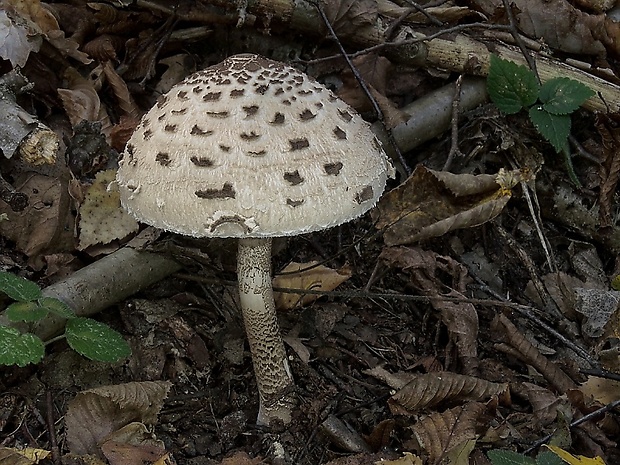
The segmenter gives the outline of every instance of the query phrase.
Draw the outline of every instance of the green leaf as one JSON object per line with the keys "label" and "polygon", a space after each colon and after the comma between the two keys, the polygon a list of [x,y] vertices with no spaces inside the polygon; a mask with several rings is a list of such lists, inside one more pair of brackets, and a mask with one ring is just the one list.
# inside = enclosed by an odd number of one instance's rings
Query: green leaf
{"label": "green leaf", "polygon": [[543,108],[550,113],[556,115],[564,115],[569,114],[575,111],[589,98],[595,95],[593,91],[585,85],[575,80],[564,77],[559,77],[550,80],[543,84],[540,90],[539,99],[543,104]]}
{"label": "green leaf", "polygon": [[23,302],[16,302],[8,306],[5,311],[6,315],[11,322],[32,322],[37,321],[45,317],[48,313],[46,309],[40,307],[37,301],[27,301]]}
{"label": "green leaf", "polygon": [[66,304],[58,299],[50,297],[43,297],[38,300],[39,305],[44,308],[48,311],[62,318],[68,319],[75,318],[76,316],[73,310]]}
{"label": "green leaf", "polygon": [[536,458],[536,465],[566,465],[564,461],[559,456],[552,452],[548,450],[542,450]]}
{"label": "green leaf", "polygon": [[487,90],[492,101],[500,110],[506,114],[513,114],[536,103],[538,97],[539,87],[535,74],[523,65],[519,65],[510,61],[504,60],[494,55],[491,55],[489,72],[487,79]]}
{"label": "green leaf", "polygon": [[8,272],[0,272],[0,290],[8,295],[11,299],[19,301],[28,301],[35,300],[41,296],[41,290],[37,284],[24,278]]}
{"label": "green leaf", "polygon": [[31,363],[37,363],[44,357],[44,346],[41,340],[36,336],[30,333],[22,334],[15,328],[0,325],[0,365],[16,365],[23,367]]}
{"label": "green leaf", "polygon": [[539,132],[545,139],[551,143],[558,153],[564,151],[569,152],[568,141],[568,137],[570,133],[571,125],[570,115],[554,115],[544,110],[541,105],[537,105],[530,108],[529,113],[530,119]]}
{"label": "green leaf", "polygon": [[536,462],[532,459],[528,457],[518,453],[512,451],[504,450],[491,450],[486,454],[493,465],[536,465]]}
{"label": "green leaf", "polygon": [[120,333],[102,323],[88,318],[78,317],[68,320],[65,335],[68,343],[75,351],[92,360],[107,362],[115,362],[127,357],[132,353],[129,346]]}

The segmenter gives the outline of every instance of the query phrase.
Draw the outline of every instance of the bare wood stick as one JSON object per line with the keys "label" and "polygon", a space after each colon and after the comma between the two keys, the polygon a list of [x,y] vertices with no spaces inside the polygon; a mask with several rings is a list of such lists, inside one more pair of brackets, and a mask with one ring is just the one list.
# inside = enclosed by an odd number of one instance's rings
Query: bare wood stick
{"label": "bare wood stick", "polygon": [[[65,279],[48,287],[43,290],[43,296],[56,298],[64,302],[79,316],[91,316],[119,302],[180,269],[181,265],[175,261],[165,256],[149,252],[142,252],[129,247],[125,247],[77,271]],[[32,331],[43,340],[47,340],[59,334],[64,330],[65,320],[54,315],[49,315],[34,325]],[[0,324],[10,324],[4,315],[0,314]]]}

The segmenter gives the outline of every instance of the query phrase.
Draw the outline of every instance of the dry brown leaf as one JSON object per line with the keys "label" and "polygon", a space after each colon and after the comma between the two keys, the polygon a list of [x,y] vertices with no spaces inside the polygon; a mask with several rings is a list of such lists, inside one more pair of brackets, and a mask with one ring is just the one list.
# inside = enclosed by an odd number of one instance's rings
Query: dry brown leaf
{"label": "dry brown leaf", "polygon": [[[381,110],[386,126],[392,128],[407,120],[409,116],[398,108],[386,95],[386,87],[391,63],[387,58],[372,54],[366,54],[352,60],[354,65]],[[368,97],[361,87],[350,69],[346,68],[341,74],[344,86],[338,91],[338,96],[354,108],[360,112],[372,111],[373,107]]]}
{"label": "dry brown leaf", "polygon": [[532,428],[535,430],[551,424],[555,421],[560,411],[559,406],[561,399],[550,390],[532,383],[523,382],[521,386],[532,408]]}
{"label": "dry brown leaf", "polygon": [[416,374],[412,380],[392,396],[392,400],[409,411],[416,411],[432,408],[443,402],[456,403],[467,401],[478,401],[483,402],[494,396],[498,396],[500,401],[504,405],[510,405],[510,393],[507,383],[494,383],[482,379],[449,372],[433,372],[435,373]]}
{"label": "dry brown leaf", "polygon": [[[568,0],[549,0],[542,2],[535,0],[513,0],[511,4],[518,28],[525,34],[536,39],[543,39],[550,47],[564,52],[580,54],[603,55],[607,48],[615,54],[618,50],[619,43],[617,33],[617,27],[612,20],[604,15],[587,13],[576,8]],[[502,0],[475,0],[474,3],[487,15],[492,16],[498,11],[504,10]]]}
{"label": "dry brown leaf", "polygon": [[578,388],[583,392],[583,394],[594,399],[604,405],[616,401],[620,398],[620,381],[591,376]]}
{"label": "dry brown leaf", "polygon": [[[317,261],[313,261],[305,263],[300,263],[292,262],[283,269],[273,280],[273,286],[277,288],[287,288],[302,289],[322,291],[331,291],[351,277],[351,271],[349,267],[345,266],[338,270],[331,269],[322,265],[317,265]],[[306,305],[318,299],[320,295],[314,294],[310,295],[290,294],[282,292],[276,292],[274,295],[277,309],[290,309],[300,306]]]}
{"label": "dry brown leaf", "polygon": [[137,422],[132,422],[107,436],[101,446],[101,450],[111,465],[139,465],[154,464],[162,458],[168,455],[162,441],[154,439],[153,435],[143,423]]}
{"label": "dry brown leaf", "polygon": [[101,107],[99,96],[92,82],[82,77],[72,68],[67,69],[68,88],[59,88],[58,93],[62,101],[65,110],[73,127],[77,126],[82,120],[93,121],[99,121],[100,117]]}
{"label": "dry brown leaf", "polygon": [[104,34],[96,37],[83,45],[82,50],[87,54],[98,62],[105,62],[111,60],[118,61],[117,51],[118,53],[124,45],[124,39],[116,35]]}
{"label": "dry brown leaf", "polygon": [[483,175],[455,174],[431,170],[420,165],[402,185],[383,196],[374,212],[374,216],[378,217],[376,228],[384,230],[384,239],[387,245],[408,244],[432,237],[438,237],[457,229],[478,226],[494,218],[501,212],[511,196],[511,190],[519,176],[518,172],[506,172],[502,170],[496,175]]}
{"label": "dry brown leaf", "polygon": [[[464,298],[468,276],[466,268],[462,265],[449,257],[438,255],[433,252],[411,247],[388,247],[381,252],[380,258],[386,265],[400,268],[409,273],[411,285],[424,295],[435,297],[443,297]],[[463,371],[467,374],[475,374],[477,362],[477,339],[479,326],[477,312],[473,305],[469,303],[454,302],[437,298],[430,301],[435,309],[440,310],[442,319],[457,347],[459,359],[463,365]],[[442,282],[442,277],[449,276],[453,279],[451,283]],[[449,293],[445,292],[446,287],[452,289]]]}
{"label": "dry brown leaf", "polygon": [[33,258],[44,252],[54,253],[74,250],[75,245],[73,235],[75,220],[72,212],[67,182],[59,177],[46,176],[29,172],[17,176],[14,185],[17,191],[26,194],[29,198],[29,206],[20,212],[13,212],[5,202],[0,202],[0,213],[6,213],[8,220],[0,222],[0,234],[14,241],[18,250]]}
{"label": "dry brown leaf", "polygon": [[129,91],[125,82],[118,74],[112,65],[111,61],[107,61],[103,67],[103,71],[118,101],[120,109],[124,112],[124,114],[134,120],[139,120],[142,114],[142,113],[135,103]]}
{"label": "dry brown leaf", "polygon": [[323,4],[325,13],[337,36],[343,38],[353,36],[359,33],[359,28],[370,27],[374,27],[377,20],[378,14],[377,2],[374,0],[333,0]]}
{"label": "dry brown leaf", "polygon": [[421,458],[412,454],[409,452],[404,452],[402,457],[394,460],[386,460],[382,459],[373,463],[376,465],[423,465],[423,462]]}
{"label": "dry brown leaf", "polygon": [[543,375],[547,381],[553,385],[559,392],[564,393],[571,389],[576,389],[576,385],[574,381],[555,364],[550,361],[540,353],[538,349],[530,342],[526,338],[508,318],[504,314],[499,314],[491,321],[491,329],[496,337],[504,341],[514,348],[512,354],[520,358],[525,363],[531,365]]}
{"label": "dry brown leaf", "polygon": [[601,179],[598,200],[599,198],[599,220],[600,228],[610,228],[613,224],[613,200],[620,177],[620,158],[617,149],[620,145],[620,114],[609,114],[597,113],[595,116],[595,125],[602,139],[603,157],[602,163],[600,164],[599,175]]}
{"label": "dry brown leaf", "polygon": [[133,422],[152,424],[156,422],[158,413],[171,386],[171,382],[151,381],[100,387],[80,392],[70,403],[65,418],[65,422],[67,433],[67,443],[72,453],[100,455],[99,445],[104,438],[126,425]]}
{"label": "dry brown leaf", "polygon": [[415,437],[419,445],[429,456],[429,463],[436,464],[455,448],[463,447],[463,442],[474,441],[478,438],[480,430],[487,427],[490,418],[487,414],[487,409],[484,404],[472,402],[462,407],[453,408],[442,413],[434,413],[415,423],[412,427]]}
{"label": "dry brown leaf", "polygon": [[257,457],[252,459],[246,452],[242,451],[237,451],[233,455],[222,460],[221,465],[257,465],[265,463],[261,458]]}

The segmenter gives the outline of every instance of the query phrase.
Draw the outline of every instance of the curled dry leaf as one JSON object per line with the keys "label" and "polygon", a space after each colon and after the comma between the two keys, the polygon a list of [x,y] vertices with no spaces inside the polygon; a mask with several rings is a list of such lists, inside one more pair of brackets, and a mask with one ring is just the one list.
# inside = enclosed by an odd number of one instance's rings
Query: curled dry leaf
{"label": "curled dry leaf", "polygon": [[135,219],[120,207],[120,194],[115,190],[107,188],[115,180],[116,170],[106,170],[98,173],[92,185],[88,188],[84,201],[80,207],[79,234],[79,250],[83,250],[90,246],[97,244],[107,244],[116,239],[121,239],[138,230],[139,226]]}
{"label": "curled dry leaf", "polygon": [[159,462],[163,457],[168,456],[164,443],[160,440],[154,439],[153,435],[143,423],[137,422],[132,422],[107,436],[101,445],[101,449],[108,461],[110,465],[149,464],[166,463],[165,461]]}
{"label": "curled dry leaf", "polygon": [[[386,95],[386,86],[391,63],[387,58],[379,56],[375,54],[366,54],[353,59],[353,64],[367,86],[382,112],[386,126],[392,128],[407,120],[408,116],[395,105]],[[348,67],[341,73],[343,84],[337,95],[361,113],[367,111],[372,111],[373,108],[368,97],[359,85],[351,70]]]}
{"label": "curled dry leaf", "polygon": [[[471,304],[444,300],[440,297],[448,297],[463,298],[467,280],[467,269],[462,265],[449,257],[438,255],[433,252],[411,247],[388,247],[381,252],[380,258],[386,265],[398,267],[409,273],[411,285],[424,295],[435,298],[430,300],[431,305],[441,312],[441,317],[449,332],[457,348],[459,358],[463,365],[463,369],[466,374],[474,374],[477,363],[477,338],[479,326],[478,317],[475,307]],[[452,276],[452,283],[447,284],[442,281],[441,276]],[[452,289],[449,293],[445,293],[446,286]]]}
{"label": "curled dry leaf", "polygon": [[29,206],[19,212],[13,212],[6,203],[0,201],[0,214],[5,213],[10,221],[0,221],[0,234],[9,239],[15,241],[17,250],[24,252],[28,257],[33,258],[44,252],[53,253],[73,250],[75,246],[73,235],[75,219],[71,210],[71,200],[68,193],[68,181],[62,176],[48,176],[26,172],[18,176],[14,182],[16,190],[27,195],[29,199]]}
{"label": "curled dry leaf", "polygon": [[620,177],[620,157],[617,156],[617,149],[620,145],[620,115],[616,114],[610,114],[596,113],[595,118],[596,128],[600,135],[602,140],[603,158],[599,171],[599,175],[601,179],[599,191],[599,218],[600,228],[610,228],[613,224],[613,200]]}
{"label": "curled dry leaf", "polygon": [[[375,27],[378,16],[377,2],[374,0],[334,0],[336,1],[325,2],[323,5],[325,13],[337,36],[341,38],[350,37],[360,33],[360,28],[371,27]],[[324,33],[326,28],[323,26]]]}
{"label": "curled dry leaf", "polygon": [[103,65],[103,70],[108,82],[112,88],[119,104],[120,109],[124,112],[125,115],[135,120],[139,120],[142,115],[142,113],[135,103],[129,91],[125,82],[118,74],[109,60]]}
{"label": "curled dry leaf", "polygon": [[[550,0],[543,2],[535,0],[516,0],[511,3],[518,28],[525,34],[536,39],[543,39],[550,47],[564,52],[580,54],[603,55],[607,49],[615,55],[618,51],[618,27],[611,18],[598,14],[590,14],[580,10],[566,0]],[[493,16],[495,12],[504,10],[502,0],[475,0],[474,4],[489,16]]]}
{"label": "curled dry leaf", "polygon": [[[525,337],[509,319],[504,314],[498,314],[493,320],[491,324],[491,329],[496,336],[507,343],[515,349],[509,353],[519,358],[525,363],[531,365],[543,375],[545,379],[555,387],[559,391],[564,393],[571,389],[575,389],[576,385],[574,381],[555,364],[542,355]],[[503,349],[499,345],[497,349]]]}
{"label": "curled dry leaf", "polygon": [[[351,277],[351,270],[346,266],[338,270],[331,269],[322,265],[317,265],[317,261],[313,261],[306,263],[300,263],[292,262],[283,269],[280,274],[273,279],[273,288],[285,288],[302,289],[322,291],[331,291]],[[274,295],[277,309],[292,309],[299,305],[307,305],[321,296],[316,294],[309,295],[291,294],[277,291]]]}
{"label": "curled dry leaf", "polygon": [[63,89],[59,88],[58,93],[62,101],[65,110],[73,127],[77,126],[82,120],[91,121],[99,121],[101,118],[101,113],[105,113],[101,106],[99,96],[92,82],[80,76],[76,70],[72,68],[67,68],[67,76],[69,87]]}
{"label": "curled dry leaf", "polygon": [[140,422],[153,425],[157,420],[157,416],[171,386],[171,382],[153,381],[145,382],[134,382],[118,385],[100,387],[80,392],[69,404],[65,420],[68,447],[72,453],[100,455],[99,445],[108,435],[133,422]]}
{"label": "curled dry leaf", "polygon": [[415,423],[412,427],[415,437],[421,449],[429,455],[429,463],[436,464],[454,449],[462,448],[464,443],[477,440],[481,430],[486,429],[491,418],[487,413],[487,407],[482,403],[471,402],[462,407],[458,407],[439,413],[434,413]]}
{"label": "curled dry leaf", "polygon": [[519,172],[507,172],[502,170],[496,175],[482,175],[456,174],[431,170],[420,165],[403,184],[382,197],[373,216],[378,217],[376,228],[384,230],[384,239],[387,245],[408,244],[432,237],[439,237],[453,230],[478,226],[494,218],[501,212],[511,196],[511,189],[520,179]]}
{"label": "curled dry leaf", "polygon": [[416,411],[434,407],[444,402],[454,403],[466,401],[478,401],[483,402],[494,396],[498,396],[501,404],[510,405],[510,395],[508,383],[495,383],[471,376],[467,376],[449,372],[433,372],[435,373],[416,374],[410,382],[392,396],[392,401],[409,411]]}
{"label": "curled dry leaf", "polygon": [[38,51],[42,43],[41,37],[34,32],[29,24],[15,13],[10,14],[5,10],[0,10],[0,57],[10,61],[13,66],[18,66],[23,67],[26,63],[31,52]]}

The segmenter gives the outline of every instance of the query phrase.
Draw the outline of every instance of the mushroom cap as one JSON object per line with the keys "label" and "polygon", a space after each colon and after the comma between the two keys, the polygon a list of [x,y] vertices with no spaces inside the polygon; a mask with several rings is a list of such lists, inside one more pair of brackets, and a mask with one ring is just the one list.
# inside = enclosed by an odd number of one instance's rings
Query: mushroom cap
{"label": "mushroom cap", "polygon": [[252,54],[234,55],[216,65],[195,73],[176,85],[144,116],[127,144],[117,175],[122,206],[140,221],[165,230],[196,237],[265,237],[294,235],[328,228],[358,217],[376,204],[393,169],[370,126],[350,107],[322,85],[298,70],[285,64]]}

